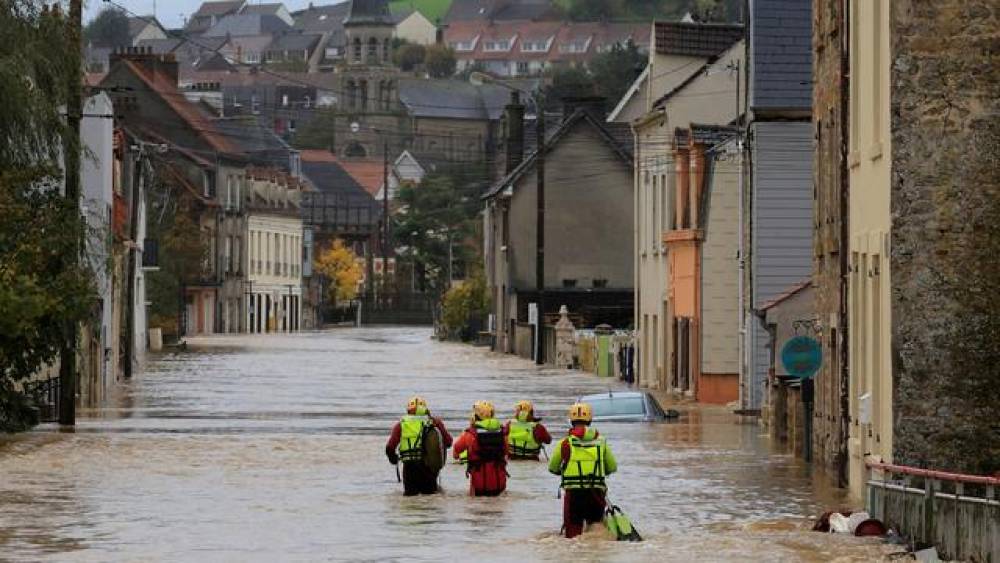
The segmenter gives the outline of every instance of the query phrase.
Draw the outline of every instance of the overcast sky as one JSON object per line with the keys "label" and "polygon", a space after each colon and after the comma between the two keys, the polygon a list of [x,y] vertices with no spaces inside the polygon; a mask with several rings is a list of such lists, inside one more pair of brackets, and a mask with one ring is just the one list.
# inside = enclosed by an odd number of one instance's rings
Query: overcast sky
{"label": "overcast sky", "polygon": [[[115,0],[116,3],[137,14],[142,15],[153,14],[155,4],[155,14],[161,23],[168,28],[175,28],[182,27],[184,18],[195,12],[201,4],[203,0]],[[85,0],[85,6],[84,21],[89,21],[105,7],[111,5],[101,0]],[[291,11],[307,7],[310,0],[283,0],[286,7]],[[313,0],[314,5],[325,5],[339,3],[344,0]],[[251,0],[251,3],[267,3],[259,0]],[[278,0],[269,0],[269,2],[282,1]]]}

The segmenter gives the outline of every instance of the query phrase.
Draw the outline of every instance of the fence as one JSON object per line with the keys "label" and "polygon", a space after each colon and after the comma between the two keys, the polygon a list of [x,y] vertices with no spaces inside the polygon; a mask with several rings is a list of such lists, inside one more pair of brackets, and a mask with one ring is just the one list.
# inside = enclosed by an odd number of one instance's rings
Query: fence
{"label": "fence", "polygon": [[24,394],[33,400],[39,411],[39,422],[57,422],[59,413],[60,401],[60,378],[56,376],[48,379],[26,383],[23,390]]}
{"label": "fence", "polygon": [[[936,546],[943,557],[950,559],[1000,562],[1000,503],[997,493],[1000,488],[1000,478],[949,473],[896,465],[868,462],[867,511],[914,542]],[[874,477],[875,472],[881,472],[881,479]],[[891,479],[892,475],[901,475],[900,479]]]}

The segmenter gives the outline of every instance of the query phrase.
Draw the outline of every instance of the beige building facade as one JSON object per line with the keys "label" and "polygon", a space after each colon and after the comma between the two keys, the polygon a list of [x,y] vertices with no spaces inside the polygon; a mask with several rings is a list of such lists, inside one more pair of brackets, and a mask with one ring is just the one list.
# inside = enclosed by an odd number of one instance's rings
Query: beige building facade
{"label": "beige building facade", "polygon": [[[684,394],[695,396],[694,385],[668,384],[668,368],[674,360],[671,356],[674,336],[668,325],[674,317],[669,290],[672,274],[664,234],[671,229],[677,173],[674,151],[674,128],[687,128],[694,124],[729,124],[737,118],[737,74],[729,71],[729,67],[740,68],[745,52],[743,41],[736,41],[713,59],[659,55],[659,64],[651,63],[652,77],[649,84],[665,89],[656,97],[643,94],[643,98],[651,100],[649,108],[643,117],[632,123],[636,137],[635,194],[635,265],[636,309],[634,322],[638,350],[637,381],[644,386],[665,389],[673,386]],[[630,111],[625,104],[620,107],[623,113]]]}
{"label": "beige building facade", "polygon": [[851,0],[850,13],[849,178],[849,233],[850,257],[848,331],[850,372],[849,403],[848,479],[852,495],[860,497],[864,488],[866,459],[888,462],[892,461],[893,430],[891,330],[890,215],[891,148],[890,143],[890,52],[889,31],[890,2],[886,0]]}

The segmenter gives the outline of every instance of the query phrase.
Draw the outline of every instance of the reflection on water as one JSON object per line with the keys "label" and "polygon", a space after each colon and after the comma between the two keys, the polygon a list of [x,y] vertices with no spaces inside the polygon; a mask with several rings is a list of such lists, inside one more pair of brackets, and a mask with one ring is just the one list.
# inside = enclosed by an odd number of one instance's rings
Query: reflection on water
{"label": "reflection on water", "polygon": [[846,500],[792,457],[772,454],[756,426],[736,425],[721,411],[691,411],[674,424],[601,424],[620,462],[620,472],[611,478],[611,498],[631,515],[647,541],[637,544],[612,543],[599,528],[571,541],[558,537],[562,504],[556,497],[558,480],[537,463],[512,463],[509,492],[498,499],[469,498],[463,468],[451,464],[441,476],[444,495],[404,499],[393,467],[383,458],[385,436],[411,394],[422,393],[455,434],[463,427],[473,401],[488,397],[505,413],[521,398],[531,398],[553,432],[561,431],[564,411],[576,396],[608,389],[608,382],[589,375],[537,369],[529,363],[464,346],[432,342],[428,330],[382,328],[281,336],[205,339],[186,352],[159,356],[104,409],[86,411],[75,433],[62,433],[48,428],[0,441],[0,560],[160,560],[295,561],[352,559],[441,561],[446,559],[579,561],[720,560],[858,561],[875,559],[890,550],[874,541],[808,533],[809,518]]}

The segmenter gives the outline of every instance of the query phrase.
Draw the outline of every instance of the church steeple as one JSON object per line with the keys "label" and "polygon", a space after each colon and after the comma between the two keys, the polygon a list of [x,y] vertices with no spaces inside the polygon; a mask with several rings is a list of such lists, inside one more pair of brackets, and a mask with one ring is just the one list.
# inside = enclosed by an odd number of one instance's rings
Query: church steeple
{"label": "church steeple", "polygon": [[387,0],[351,0],[347,16],[343,22],[345,26],[364,25],[385,25],[394,26],[395,23],[390,12]]}
{"label": "church steeple", "polygon": [[350,66],[389,66],[392,46],[391,42],[395,27],[395,23],[389,10],[388,2],[384,0],[350,0],[348,13],[343,22],[347,39],[348,50],[346,60]]}

